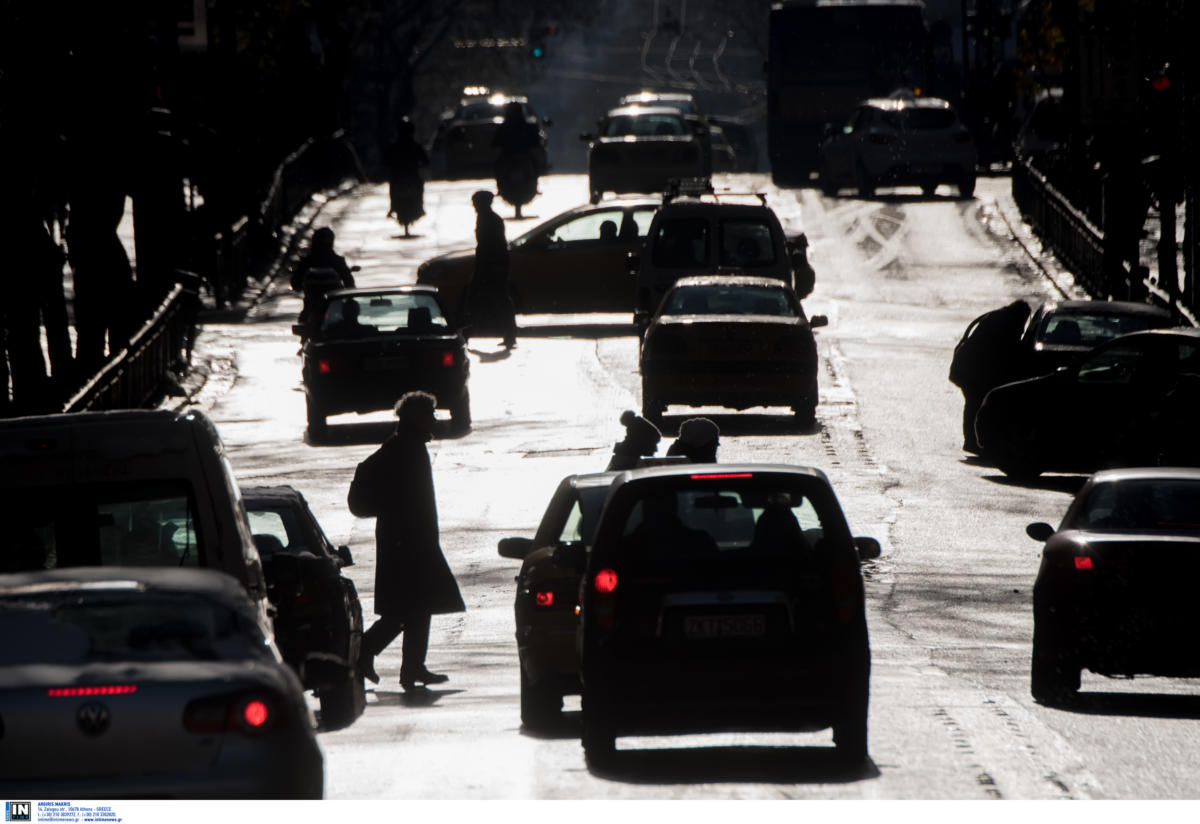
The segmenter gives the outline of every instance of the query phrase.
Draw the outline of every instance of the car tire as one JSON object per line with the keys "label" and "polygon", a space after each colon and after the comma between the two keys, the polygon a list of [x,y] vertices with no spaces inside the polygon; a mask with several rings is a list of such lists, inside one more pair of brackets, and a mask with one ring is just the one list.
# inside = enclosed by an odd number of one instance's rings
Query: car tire
{"label": "car tire", "polygon": [[860,763],[868,757],[868,709],[865,703],[860,707],[855,707],[840,721],[833,726],[833,737],[838,756],[849,763]]}
{"label": "car tire", "polygon": [[661,426],[663,420],[663,416],[667,405],[659,399],[654,397],[647,397],[643,394],[642,413],[644,418],[657,426]]}
{"label": "car tire", "polygon": [[806,400],[792,407],[791,406],[796,424],[803,427],[813,427],[816,423],[816,402]]}
{"label": "car tire", "polygon": [[465,388],[457,400],[451,405],[450,410],[451,421],[454,431],[459,432],[464,432],[469,431],[471,424],[470,401],[469,391]]}
{"label": "car tire", "polygon": [[856,166],[856,185],[858,192],[860,198],[874,198],[876,189],[876,183],[866,170],[864,165],[860,161]]}
{"label": "car tire", "polygon": [[1035,631],[1032,649],[1030,676],[1031,695],[1037,702],[1048,705],[1055,705],[1068,703],[1077,696],[1081,681],[1081,668],[1076,661],[1043,637],[1039,637],[1035,621]]}
{"label": "car tire", "polygon": [[938,187],[938,183],[921,184],[921,190],[924,197],[933,197],[935,194]]}
{"label": "car tire", "polygon": [[960,195],[964,199],[973,197],[976,186],[976,176],[973,174],[966,174],[960,178],[957,184]]}
{"label": "car tire", "polygon": [[322,730],[336,730],[350,726],[362,713],[365,707],[365,687],[362,674],[353,671],[344,681],[332,687],[322,689],[319,694],[319,698]]}
{"label": "car tire", "polygon": [[818,180],[821,191],[826,197],[836,197],[839,188],[836,184],[830,171],[827,164],[822,163],[818,172]]}
{"label": "car tire", "polygon": [[613,727],[606,714],[594,699],[585,692],[581,704],[581,742],[587,762],[592,766],[597,767],[609,765],[615,756],[615,733]]}
{"label": "car tire", "polygon": [[555,689],[543,683],[530,681],[525,671],[521,667],[520,680],[520,708],[522,725],[532,730],[543,730],[551,727],[561,719],[562,695]]}
{"label": "car tire", "polygon": [[326,415],[317,405],[310,396],[306,396],[306,412],[307,426],[309,434],[312,439],[323,439],[327,434],[327,430]]}

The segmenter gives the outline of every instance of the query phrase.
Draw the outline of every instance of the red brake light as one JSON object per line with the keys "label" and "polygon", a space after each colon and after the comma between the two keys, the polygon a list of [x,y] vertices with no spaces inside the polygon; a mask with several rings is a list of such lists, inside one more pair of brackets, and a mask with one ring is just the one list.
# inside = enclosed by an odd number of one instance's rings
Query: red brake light
{"label": "red brake light", "polygon": [[136,693],[138,689],[137,685],[128,684],[124,685],[106,685],[74,687],[48,688],[47,697],[78,697],[101,696],[123,695]]}
{"label": "red brake light", "polygon": [[450,367],[454,366],[455,360],[454,351],[444,351],[441,356],[441,365],[444,367]]}
{"label": "red brake light", "polygon": [[1077,570],[1093,570],[1093,562],[1091,557],[1085,556],[1076,556],[1074,559],[1074,565]]}
{"label": "red brake light", "polygon": [[332,374],[332,366],[330,361],[326,358],[322,358],[318,360],[318,373],[324,375]]}
{"label": "red brake light", "polygon": [[594,587],[597,592],[603,594],[609,594],[616,590],[617,582],[617,574],[615,570],[608,568],[598,571],[594,578]]}
{"label": "red brake light", "polygon": [[553,592],[545,591],[535,593],[535,602],[538,606],[547,607],[553,606],[554,602],[554,597]]}
{"label": "red brake light", "polygon": [[255,699],[244,704],[241,709],[241,717],[244,723],[255,729],[262,728],[270,718],[271,713],[266,703],[261,700]]}
{"label": "red brake light", "polygon": [[270,695],[262,692],[222,695],[194,700],[186,706],[183,717],[183,723],[186,730],[193,733],[204,734],[228,732],[240,732],[247,735],[260,735],[272,728],[278,720],[276,708]]}
{"label": "red brake light", "polygon": [[708,479],[734,479],[753,478],[753,473],[745,472],[747,473],[722,473],[700,474],[693,474],[689,476],[691,480]]}

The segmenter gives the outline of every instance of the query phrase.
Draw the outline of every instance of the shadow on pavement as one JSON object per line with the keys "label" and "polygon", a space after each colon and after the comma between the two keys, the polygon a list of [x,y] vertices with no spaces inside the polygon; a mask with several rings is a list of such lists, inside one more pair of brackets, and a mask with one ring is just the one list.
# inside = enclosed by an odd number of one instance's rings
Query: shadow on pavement
{"label": "shadow on pavement", "polygon": [[1087,715],[1125,716],[1155,718],[1200,719],[1200,695],[1185,695],[1154,693],[1144,693],[1082,692],[1072,700],[1053,705],[1055,709]]}
{"label": "shadow on pavement", "polygon": [[735,746],[731,747],[704,747],[688,749],[657,749],[619,750],[600,767],[589,765],[589,770],[598,776],[638,784],[770,783],[817,783],[824,784],[847,783],[877,778],[882,774],[871,759],[853,764],[840,759],[832,747],[781,747]]}
{"label": "shadow on pavement", "polygon": [[442,698],[465,692],[461,689],[433,689],[422,687],[406,692],[397,685],[385,688],[378,687],[367,690],[375,695],[376,701],[367,705],[365,712],[369,713],[373,706],[403,706],[412,708],[431,707],[438,703]]}
{"label": "shadow on pavement", "polygon": [[1024,479],[1016,479],[1000,474],[983,475],[983,479],[1003,486],[1037,489],[1075,495],[1090,476],[1073,474],[1053,475],[1041,475],[1036,478]]}

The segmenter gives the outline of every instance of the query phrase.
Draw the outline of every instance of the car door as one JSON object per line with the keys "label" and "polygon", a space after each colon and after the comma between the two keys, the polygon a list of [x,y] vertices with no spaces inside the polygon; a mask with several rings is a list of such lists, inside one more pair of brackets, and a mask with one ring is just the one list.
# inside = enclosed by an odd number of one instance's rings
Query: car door
{"label": "car door", "polygon": [[[546,229],[512,251],[511,279],[523,312],[606,312],[631,311],[634,290],[625,266],[626,255],[640,247],[656,209],[652,204],[641,206],[600,208],[569,218]],[[616,238],[602,237],[602,225],[610,221],[616,229]]]}

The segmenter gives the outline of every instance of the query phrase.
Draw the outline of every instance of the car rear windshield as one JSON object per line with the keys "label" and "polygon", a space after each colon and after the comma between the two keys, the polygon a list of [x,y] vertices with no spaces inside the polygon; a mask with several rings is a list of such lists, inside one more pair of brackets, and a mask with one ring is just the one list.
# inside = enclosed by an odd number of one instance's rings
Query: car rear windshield
{"label": "car rear windshield", "polygon": [[1064,524],[1064,528],[1085,529],[1200,533],[1200,480],[1161,479],[1127,479],[1094,485],[1068,524]]}
{"label": "car rear windshield", "polygon": [[770,266],[776,264],[776,255],[770,225],[762,220],[752,219],[724,219],[720,223],[719,265],[751,269],[758,267]]}
{"label": "car rear windshield", "polygon": [[955,112],[949,109],[906,108],[895,112],[887,112],[884,117],[885,121],[897,128],[915,131],[930,130],[943,130],[953,127],[958,121]]}
{"label": "car rear windshield", "polygon": [[673,218],[660,221],[652,241],[652,261],[655,266],[671,268],[690,268],[704,270],[709,258],[709,221],[704,218]]}
{"label": "car rear windshield", "polygon": [[194,502],[186,482],[167,481],[148,484],[73,485],[8,490],[0,503],[0,515],[8,537],[4,553],[0,557],[0,571],[13,572],[79,566],[198,566],[200,562],[200,540]]}
{"label": "car rear windshield", "polygon": [[234,610],[222,603],[191,593],[162,593],[133,590],[118,593],[73,591],[0,599],[0,664],[7,666],[37,664],[84,664],[90,662],[140,660],[182,660],[241,659],[269,657],[263,634]]}
{"label": "car rear windshield", "polygon": [[689,133],[680,117],[668,114],[644,114],[642,115],[622,115],[609,118],[604,130],[604,136],[610,137],[629,136],[681,136]]}
{"label": "car rear windshield", "polygon": [[674,289],[666,299],[662,313],[666,315],[690,315],[703,314],[726,315],[765,315],[783,317],[797,317],[798,313],[784,289],[775,287],[742,285],[705,284],[693,286],[681,286]]}
{"label": "car rear windshield", "polygon": [[1121,335],[1167,325],[1169,321],[1150,315],[1099,313],[1073,313],[1052,313],[1044,318],[1038,331],[1037,338],[1038,342],[1056,345],[1072,345],[1093,346]]}
{"label": "car rear windshield", "polygon": [[409,294],[397,293],[385,295],[361,295],[336,298],[328,304],[322,323],[322,332],[327,335],[341,335],[354,336],[396,331],[409,332],[444,331],[449,329],[449,322],[443,313],[437,300],[432,295],[416,293]]}
{"label": "car rear windshield", "polygon": [[826,533],[833,534],[843,517],[829,497],[811,494],[813,485],[786,479],[764,483],[750,472],[693,476],[697,479],[679,479],[685,485],[646,484],[622,512],[620,543],[622,554],[651,560],[701,558],[708,556],[804,556],[826,550]]}

